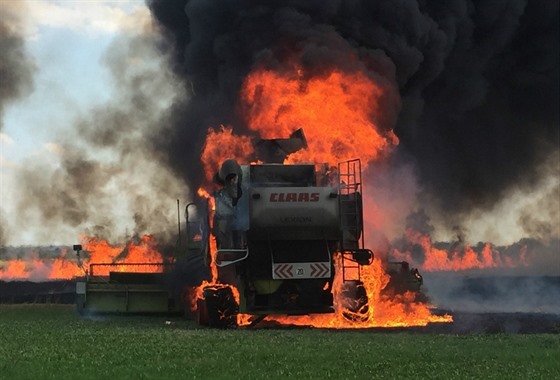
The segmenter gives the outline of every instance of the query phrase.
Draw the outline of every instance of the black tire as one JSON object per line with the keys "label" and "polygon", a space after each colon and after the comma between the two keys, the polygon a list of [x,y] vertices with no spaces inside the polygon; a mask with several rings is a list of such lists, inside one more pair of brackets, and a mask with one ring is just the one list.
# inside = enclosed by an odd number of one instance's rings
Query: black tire
{"label": "black tire", "polygon": [[342,291],[344,296],[347,301],[344,305],[343,315],[347,320],[365,322],[368,318],[368,314],[369,310],[367,292],[361,281],[354,281],[347,284],[346,288]]}
{"label": "black tire", "polygon": [[208,287],[203,290],[204,300],[204,305],[202,308],[199,318],[203,318],[209,327],[224,329],[237,327],[237,322],[238,306],[236,302],[232,291],[229,286],[219,287]]}

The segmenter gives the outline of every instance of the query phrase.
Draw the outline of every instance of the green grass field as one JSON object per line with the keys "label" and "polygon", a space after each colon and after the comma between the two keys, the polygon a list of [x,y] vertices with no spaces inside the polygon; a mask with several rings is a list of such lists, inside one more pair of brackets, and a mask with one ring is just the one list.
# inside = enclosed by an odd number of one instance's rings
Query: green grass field
{"label": "green grass field", "polygon": [[308,329],[262,329],[214,330],[197,327],[194,323],[180,318],[119,316],[88,318],[81,318],[71,306],[53,305],[0,305],[0,379],[254,379],[297,378],[370,379],[374,378],[431,379],[549,379],[560,378],[560,335],[439,335],[403,332],[363,331],[343,331]]}

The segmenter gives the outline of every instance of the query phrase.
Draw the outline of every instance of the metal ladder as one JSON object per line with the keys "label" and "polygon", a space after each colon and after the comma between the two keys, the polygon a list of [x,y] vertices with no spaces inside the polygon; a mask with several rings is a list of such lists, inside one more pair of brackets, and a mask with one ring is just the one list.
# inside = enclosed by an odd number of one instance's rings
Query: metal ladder
{"label": "metal ladder", "polygon": [[339,209],[341,232],[341,244],[343,279],[344,281],[355,280],[360,280],[360,271],[361,265],[355,260],[354,251],[364,249],[362,213],[362,196],[361,163],[360,159],[346,161],[338,164],[339,188]]}

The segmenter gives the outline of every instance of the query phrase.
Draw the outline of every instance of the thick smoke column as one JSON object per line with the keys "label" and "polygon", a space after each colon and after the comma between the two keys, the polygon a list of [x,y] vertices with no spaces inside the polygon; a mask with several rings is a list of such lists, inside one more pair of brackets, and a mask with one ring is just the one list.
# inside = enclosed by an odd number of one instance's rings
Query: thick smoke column
{"label": "thick smoke column", "polygon": [[441,56],[441,70],[431,81],[424,84],[426,70],[419,70],[403,87],[405,102],[412,104],[422,102],[424,106],[418,116],[411,113],[413,107],[406,108],[396,133],[402,138],[403,146],[417,161],[425,184],[432,190],[437,191],[444,207],[459,210],[473,206],[489,206],[505,195],[510,187],[523,187],[534,182],[540,174],[534,168],[558,149],[559,114],[557,108],[559,97],[559,65],[558,2],[489,1],[476,1],[472,4],[454,1],[426,8],[447,41],[443,49],[432,49],[424,66]]}
{"label": "thick smoke column", "polygon": [[[2,5],[2,9],[0,9],[0,50],[2,53],[0,56],[0,138],[3,129],[4,111],[7,104],[25,95],[32,89],[33,81],[34,65],[25,53],[21,22],[21,16],[25,8],[16,2],[9,2]],[[0,246],[5,245],[9,232],[7,227],[8,225],[4,210],[0,207]]]}
{"label": "thick smoke column", "polygon": [[172,125],[168,134],[158,142],[169,155],[168,160],[175,170],[193,180],[201,179],[198,162],[208,128],[222,123],[234,125],[241,134],[244,130],[236,105],[243,78],[255,67],[264,63],[271,67],[295,49],[303,63],[318,70],[327,65],[346,65],[343,45],[351,48],[363,61],[375,56],[373,68],[381,75],[390,76],[394,69],[403,104],[395,130],[401,141],[396,155],[416,166],[421,187],[431,196],[432,203],[454,213],[494,204],[512,189],[534,182],[541,174],[535,168],[558,150],[559,128],[559,63],[558,2],[529,2],[518,0],[419,2],[409,1],[179,1],[152,0],[147,2],[167,41],[162,47],[174,57],[174,71],[184,77],[193,98],[186,104],[176,104],[169,117]]}

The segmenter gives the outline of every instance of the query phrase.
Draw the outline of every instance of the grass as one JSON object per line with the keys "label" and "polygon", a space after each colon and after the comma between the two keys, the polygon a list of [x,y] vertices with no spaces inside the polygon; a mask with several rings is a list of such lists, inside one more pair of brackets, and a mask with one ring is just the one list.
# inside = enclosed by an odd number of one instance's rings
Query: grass
{"label": "grass", "polygon": [[121,316],[82,318],[70,306],[56,305],[0,305],[0,379],[257,379],[296,378],[371,379],[377,378],[460,379],[474,378],[497,379],[547,379],[560,378],[560,335],[511,335],[503,334],[481,335],[434,335],[402,332],[394,333],[376,331],[339,331],[310,329],[216,330],[199,328],[189,321],[175,318],[169,323],[166,317],[127,317]]}

